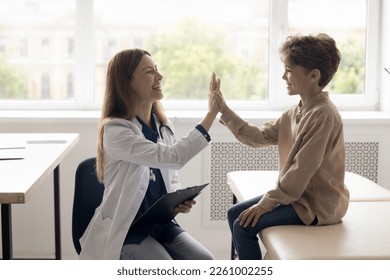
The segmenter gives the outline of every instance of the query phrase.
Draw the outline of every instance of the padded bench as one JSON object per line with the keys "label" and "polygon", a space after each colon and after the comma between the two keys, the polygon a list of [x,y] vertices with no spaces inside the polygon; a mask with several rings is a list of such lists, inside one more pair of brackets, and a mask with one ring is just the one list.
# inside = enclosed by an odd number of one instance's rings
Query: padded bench
{"label": "padded bench", "polygon": [[[236,171],[227,173],[227,183],[238,201],[243,201],[265,193],[275,186],[279,172],[277,171]],[[390,190],[385,188],[366,178],[357,174],[350,172],[345,172],[345,184],[350,192],[350,202],[369,201],[390,201]]]}
{"label": "padded bench", "polygon": [[375,259],[390,260],[390,201],[372,201],[368,202],[356,202],[350,203],[346,216],[343,218],[343,222],[335,225],[319,226],[306,226],[294,225],[269,227],[260,232],[260,237],[263,244],[266,249],[265,259],[278,260],[304,260],[308,259],[321,260],[339,260],[344,259],[353,260],[371,260]]}
{"label": "padded bench", "polygon": [[[265,259],[390,259],[390,191],[370,180],[357,174],[346,172],[345,183],[350,192],[350,205],[343,222],[335,225],[319,226],[302,226],[298,225],[288,226],[276,226],[265,229],[259,233],[262,248],[266,250]],[[236,171],[227,173],[227,182],[233,193],[236,200],[243,201],[264,193],[274,186],[277,180],[278,171]],[[232,247],[232,260],[234,257],[234,248]]]}

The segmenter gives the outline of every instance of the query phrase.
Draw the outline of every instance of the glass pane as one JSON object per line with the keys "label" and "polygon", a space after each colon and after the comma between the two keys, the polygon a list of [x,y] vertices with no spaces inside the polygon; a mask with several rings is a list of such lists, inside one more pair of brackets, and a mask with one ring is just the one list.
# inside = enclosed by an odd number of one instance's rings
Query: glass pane
{"label": "glass pane", "polygon": [[95,36],[96,50],[95,56],[96,70],[96,100],[101,100],[104,93],[107,64],[111,57],[118,51],[129,48],[142,48],[150,51],[164,77],[163,81],[165,100],[205,100],[208,90],[210,76],[213,70],[221,77],[224,95],[229,99],[244,100],[262,100],[267,98],[268,86],[268,46],[269,0],[198,0],[194,1],[172,0],[137,0],[129,1],[95,0],[95,8],[96,32]]}
{"label": "glass pane", "polygon": [[342,59],[337,73],[327,88],[331,93],[348,94],[363,94],[365,85],[365,66],[366,19],[367,5],[366,0],[330,0],[326,1],[318,0],[290,0],[288,8],[288,23],[289,27],[288,32],[290,34],[300,33],[304,34],[315,33],[327,33],[335,39],[342,56]]}
{"label": "glass pane", "polygon": [[75,1],[49,0],[0,0],[0,99],[7,100],[46,100],[50,101],[59,100],[68,100],[74,97],[73,83],[75,23]]}

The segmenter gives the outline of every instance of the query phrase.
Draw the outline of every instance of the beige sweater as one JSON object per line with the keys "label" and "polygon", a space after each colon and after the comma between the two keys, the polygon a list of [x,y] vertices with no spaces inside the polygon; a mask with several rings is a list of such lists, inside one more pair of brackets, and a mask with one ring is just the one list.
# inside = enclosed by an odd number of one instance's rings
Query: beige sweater
{"label": "beige sweater", "polygon": [[283,113],[281,117],[274,122],[265,122],[262,127],[252,125],[242,119],[228,108],[221,117],[221,122],[225,124],[240,142],[253,147],[265,147],[271,145],[278,145],[279,153],[279,176],[274,188],[267,192],[260,201],[261,206],[269,212],[279,204],[287,205],[291,203],[302,221],[308,226],[317,215],[318,225],[339,223],[346,212],[349,202],[349,190],[344,186],[345,164],[345,156],[343,130],[343,124],[339,112],[330,100],[327,91],[313,96],[304,106],[300,103]]}

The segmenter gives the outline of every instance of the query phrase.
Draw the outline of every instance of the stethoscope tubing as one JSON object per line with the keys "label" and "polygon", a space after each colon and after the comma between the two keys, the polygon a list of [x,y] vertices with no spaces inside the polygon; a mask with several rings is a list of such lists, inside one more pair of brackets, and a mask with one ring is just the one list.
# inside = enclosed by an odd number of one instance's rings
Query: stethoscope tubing
{"label": "stethoscope tubing", "polygon": [[159,130],[159,134],[162,139],[163,139],[162,129],[164,126],[173,137],[174,134],[171,128],[167,125],[162,123],[161,125],[160,123]]}

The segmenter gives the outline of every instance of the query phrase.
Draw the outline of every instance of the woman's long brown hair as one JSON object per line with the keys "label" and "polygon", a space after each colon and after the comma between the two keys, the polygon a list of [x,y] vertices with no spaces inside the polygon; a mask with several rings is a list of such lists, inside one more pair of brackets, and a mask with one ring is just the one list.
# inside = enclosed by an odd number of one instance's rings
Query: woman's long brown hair
{"label": "woman's long brown hair", "polygon": [[[135,108],[134,95],[130,85],[133,74],[139,63],[144,55],[150,55],[150,53],[145,50],[139,49],[128,49],[117,53],[110,61],[108,65],[106,81],[106,86],[100,121],[98,127],[97,151],[96,160],[96,172],[98,180],[103,183],[104,179],[104,148],[103,143],[104,125],[113,118],[119,118],[129,120],[135,119]],[[153,105],[153,112],[159,120],[161,122],[166,124],[168,122],[162,106],[160,102],[156,101]]]}

